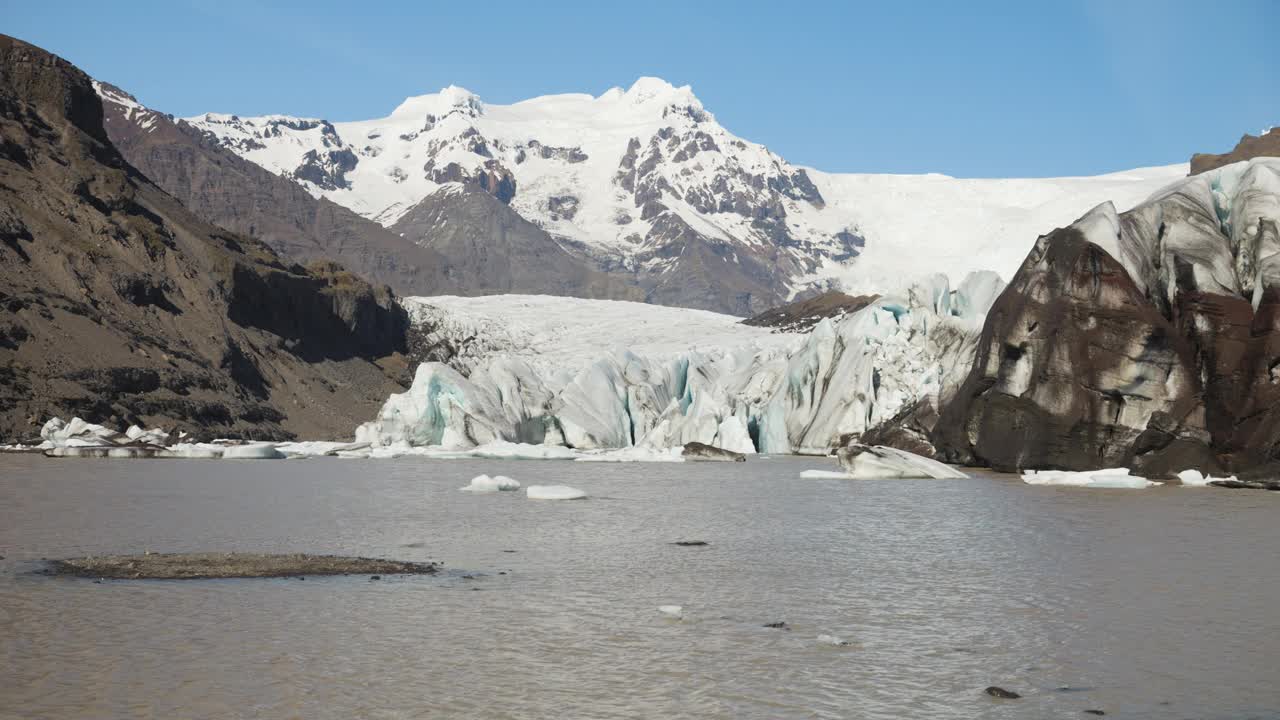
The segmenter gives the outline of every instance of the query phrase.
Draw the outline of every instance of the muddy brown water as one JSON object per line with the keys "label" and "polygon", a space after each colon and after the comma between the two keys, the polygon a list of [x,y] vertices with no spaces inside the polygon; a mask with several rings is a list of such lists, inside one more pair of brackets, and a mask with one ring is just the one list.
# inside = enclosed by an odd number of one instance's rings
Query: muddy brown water
{"label": "muddy brown water", "polygon": [[[1118,718],[1280,718],[1280,613],[1280,493],[1168,487],[1134,491],[1027,486],[1005,475],[946,481],[801,480],[803,468],[835,469],[830,460],[782,458],[735,463],[662,464],[322,459],[289,461],[63,460],[7,455],[0,465],[0,717],[373,718],[974,718],[1084,717],[1093,708]],[[419,577],[95,582],[33,574],[40,558],[145,552],[311,552],[445,562],[442,574]],[[588,491],[590,500],[531,502],[520,493],[477,495],[456,491],[477,473],[509,475],[527,485],[565,483]],[[983,693],[993,684],[1023,695],[1001,701]],[[683,605],[683,621],[658,612],[660,605]],[[820,634],[845,640],[845,647],[819,642]]]}

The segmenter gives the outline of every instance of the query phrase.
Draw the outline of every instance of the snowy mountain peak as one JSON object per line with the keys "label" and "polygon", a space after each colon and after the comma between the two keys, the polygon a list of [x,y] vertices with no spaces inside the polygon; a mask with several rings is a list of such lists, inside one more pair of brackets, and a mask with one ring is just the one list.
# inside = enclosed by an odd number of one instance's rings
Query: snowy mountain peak
{"label": "snowy mountain peak", "polygon": [[421,118],[428,115],[443,116],[456,111],[468,116],[475,117],[484,114],[484,105],[476,94],[462,87],[451,85],[436,93],[408,97],[392,111],[391,118]]}
{"label": "snowy mountain peak", "polygon": [[625,99],[636,105],[654,102],[666,104],[674,102],[691,103],[701,109],[702,105],[693,93],[689,84],[677,88],[665,80],[655,77],[642,76],[636,80],[624,94]]}

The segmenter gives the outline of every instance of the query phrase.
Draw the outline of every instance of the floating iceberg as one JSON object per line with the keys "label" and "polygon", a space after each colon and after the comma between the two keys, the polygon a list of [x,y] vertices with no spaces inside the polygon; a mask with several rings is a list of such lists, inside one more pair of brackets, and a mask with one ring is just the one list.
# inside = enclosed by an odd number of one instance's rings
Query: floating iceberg
{"label": "floating iceberg", "polygon": [[1041,471],[1031,470],[1020,475],[1024,483],[1035,485],[1061,485],[1099,488],[1140,489],[1162,484],[1137,476],[1130,475],[1130,470],[1123,468],[1090,471],[1068,471],[1046,470]]}
{"label": "floating iceberg", "polygon": [[363,455],[367,457],[367,450],[371,447],[369,443],[360,443],[320,441],[281,442],[275,445],[276,449],[288,457],[318,457],[322,456],[349,457],[361,456],[362,451],[366,451]]}
{"label": "floating iceberg", "polygon": [[841,471],[834,471],[814,469],[808,469],[800,472],[800,477],[806,479],[850,479],[852,476],[845,472]]}
{"label": "floating iceberg", "polygon": [[679,619],[683,619],[683,607],[679,605],[663,605],[658,607],[658,611],[662,614],[669,617]]}
{"label": "floating iceberg", "polygon": [[726,449],[697,442],[685,443],[681,453],[684,458],[691,461],[734,462],[744,462],[746,458],[745,454]]}
{"label": "floating iceberg", "polygon": [[529,486],[526,490],[527,498],[535,500],[571,500],[582,499],[588,497],[584,491],[564,485],[550,485],[542,486]]}
{"label": "floating iceberg", "polygon": [[226,446],[223,450],[221,458],[226,459],[283,459],[287,456],[277,449],[273,443],[252,443],[254,444]]}
{"label": "floating iceberg", "polygon": [[852,444],[838,450],[838,456],[842,466],[850,477],[861,479],[894,478],[923,478],[940,479],[967,478],[965,474],[950,466],[928,458],[891,447]]}
{"label": "floating iceberg", "polygon": [[851,643],[833,635],[827,634],[820,634],[817,638],[817,642],[820,644],[838,647],[845,647],[851,645]]}
{"label": "floating iceberg", "polygon": [[482,474],[471,479],[470,483],[459,490],[476,493],[489,493],[503,491],[514,491],[520,489],[520,483],[511,478],[500,475],[491,477],[488,475]]}
{"label": "floating iceberg", "polygon": [[1176,474],[1182,486],[1193,487],[1208,487],[1211,482],[1220,481],[1236,481],[1237,477],[1233,475],[1229,477],[1216,478],[1194,469],[1187,469]]}

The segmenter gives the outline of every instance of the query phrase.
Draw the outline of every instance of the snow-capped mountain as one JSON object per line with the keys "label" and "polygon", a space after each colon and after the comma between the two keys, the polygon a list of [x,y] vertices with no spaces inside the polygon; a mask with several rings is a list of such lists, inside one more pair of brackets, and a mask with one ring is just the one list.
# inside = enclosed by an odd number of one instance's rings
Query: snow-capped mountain
{"label": "snow-capped mountain", "polygon": [[1033,180],[958,180],[942,176],[837,175],[794,166],[761,145],[739,138],[721,126],[687,87],[675,87],[657,78],[641,78],[628,89],[613,88],[601,95],[571,94],[540,97],[509,105],[490,105],[457,86],[406,100],[385,119],[341,123],[276,115],[252,118],[210,113],[187,121],[215,135],[225,147],[427,247],[450,218],[442,215],[436,224],[401,223],[419,205],[460,186],[490,194],[599,269],[631,278],[652,302],[752,314],[818,285],[856,292],[892,290],[907,278],[942,270],[956,281],[971,270],[994,269],[1008,278],[1037,236],[1107,199],[1127,208],[1188,171],[1185,164],[1088,178]]}

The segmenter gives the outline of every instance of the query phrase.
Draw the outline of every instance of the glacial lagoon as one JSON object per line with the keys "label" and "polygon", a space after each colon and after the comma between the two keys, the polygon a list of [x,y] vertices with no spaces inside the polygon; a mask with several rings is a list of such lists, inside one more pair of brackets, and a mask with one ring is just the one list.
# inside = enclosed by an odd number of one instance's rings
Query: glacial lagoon
{"label": "glacial lagoon", "polygon": [[[753,457],[746,463],[582,463],[555,461],[305,459],[284,461],[54,460],[32,455],[0,455],[0,718],[130,717],[483,718],[1017,718],[1084,717],[1087,709],[1119,718],[1280,718],[1280,617],[1273,608],[1280,591],[1280,493],[1168,486],[1139,490],[1030,486],[1010,476],[980,474],[956,480],[855,480],[801,477],[801,471],[838,469],[825,458]],[[444,562],[444,571],[432,576],[166,581],[93,580],[39,576],[40,558],[143,552],[316,552]],[[459,492],[477,474],[504,475],[528,486],[566,484],[586,491],[587,500],[531,502],[523,492]],[[992,684],[1020,694],[1004,701],[982,693]]]}

